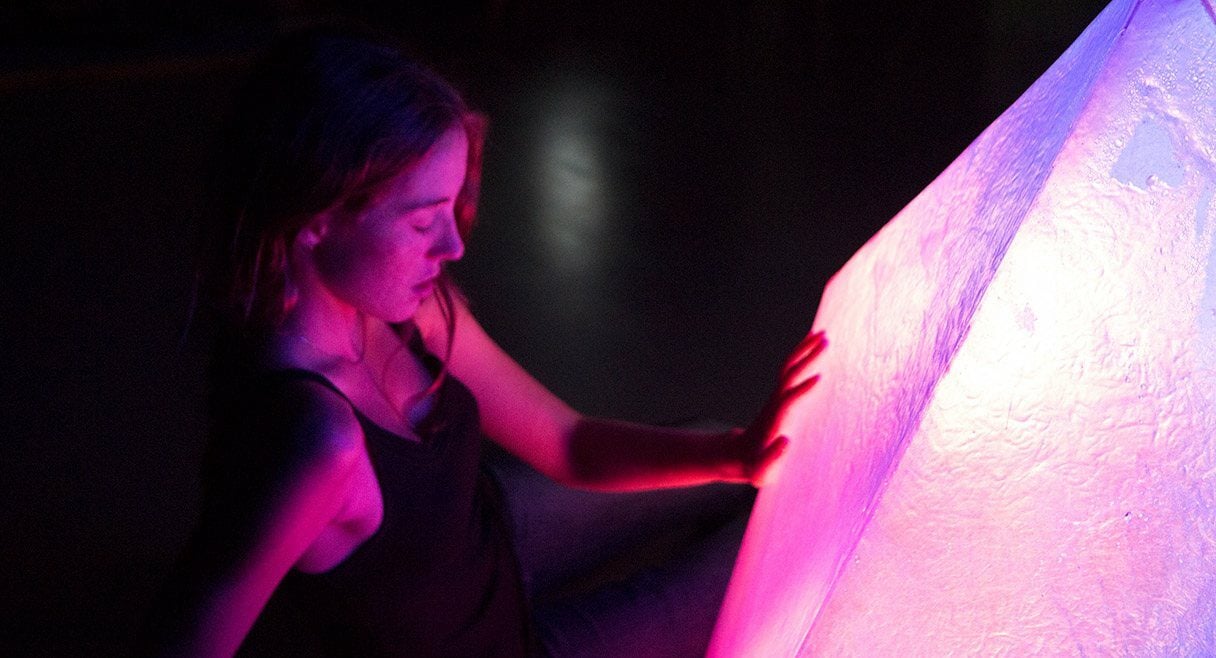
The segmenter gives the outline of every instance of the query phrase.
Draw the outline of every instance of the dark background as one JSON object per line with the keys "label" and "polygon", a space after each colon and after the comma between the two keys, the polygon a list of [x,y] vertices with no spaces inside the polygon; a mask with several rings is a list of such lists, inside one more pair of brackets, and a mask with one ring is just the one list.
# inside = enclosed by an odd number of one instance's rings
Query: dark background
{"label": "dark background", "polygon": [[761,406],[784,355],[810,327],[821,289],[853,252],[935,176],[1066,48],[1105,3],[1042,0],[601,2],[538,0],[431,3],[386,2],[91,2],[68,0],[0,8],[0,228],[3,331],[0,600],[0,651],[7,655],[120,654],[195,517],[201,451],[203,340],[187,331],[194,238],[211,147],[235,85],[257,49],[288,24],[339,11],[399,31],[491,117],[480,222],[457,274],[485,327],[527,368],[579,410],[640,421],[745,423]]}

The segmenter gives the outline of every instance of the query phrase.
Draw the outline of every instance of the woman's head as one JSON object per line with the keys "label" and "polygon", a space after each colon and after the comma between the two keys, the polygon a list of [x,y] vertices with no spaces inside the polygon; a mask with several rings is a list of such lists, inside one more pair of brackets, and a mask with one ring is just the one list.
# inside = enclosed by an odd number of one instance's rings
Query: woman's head
{"label": "woman's head", "polygon": [[442,286],[442,266],[461,257],[464,247],[456,211],[466,175],[469,146],[465,130],[458,126],[446,130],[421,158],[378,187],[379,191],[363,205],[356,218],[346,217],[343,210],[322,213],[302,229],[297,240],[297,258],[294,262],[314,272],[316,284],[309,290],[324,289],[324,294],[370,317],[396,324],[411,319],[421,302]]}
{"label": "woman's head", "polygon": [[[327,28],[296,33],[281,40],[261,62],[238,101],[220,173],[219,222],[210,276],[213,297],[229,329],[245,336],[274,328],[293,302],[295,290],[289,265],[292,246],[303,231],[323,217],[331,232],[339,232],[358,218],[386,212],[404,200],[414,173],[463,155],[465,168],[454,182],[451,170],[443,184],[455,193],[444,211],[454,216],[459,236],[441,236],[433,247],[442,251],[416,272],[460,254],[449,242],[462,240],[472,225],[479,175],[482,124],[452,87],[385,39],[363,33]],[[318,253],[318,265],[339,274],[345,255],[337,248]]]}

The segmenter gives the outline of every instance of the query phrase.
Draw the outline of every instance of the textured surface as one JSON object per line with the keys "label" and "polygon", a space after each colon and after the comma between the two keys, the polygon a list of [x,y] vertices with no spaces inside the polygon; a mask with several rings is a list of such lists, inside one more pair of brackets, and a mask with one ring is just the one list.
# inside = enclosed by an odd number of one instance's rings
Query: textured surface
{"label": "textured surface", "polygon": [[1114,1],[1035,85],[845,266],[825,290],[815,325],[835,339],[823,362],[824,381],[789,422],[796,439],[776,482],[761,494],[715,635],[712,655],[1178,654],[1216,652],[1216,377],[1216,261],[1212,252],[1216,154],[1215,71],[1216,15],[1204,1]]}

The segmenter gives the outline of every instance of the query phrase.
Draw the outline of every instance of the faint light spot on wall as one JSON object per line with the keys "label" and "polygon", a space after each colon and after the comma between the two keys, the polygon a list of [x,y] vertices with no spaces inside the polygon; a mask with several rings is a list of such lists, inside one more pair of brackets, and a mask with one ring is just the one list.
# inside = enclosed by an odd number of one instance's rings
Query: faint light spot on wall
{"label": "faint light spot on wall", "polygon": [[608,219],[612,209],[609,187],[610,175],[603,135],[602,124],[612,105],[610,95],[604,89],[587,81],[564,80],[549,91],[541,119],[536,152],[540,204],[538,220],[544,240],[544,255],[550,267],[560,274],[596,277],[603,266],[611,230]]}

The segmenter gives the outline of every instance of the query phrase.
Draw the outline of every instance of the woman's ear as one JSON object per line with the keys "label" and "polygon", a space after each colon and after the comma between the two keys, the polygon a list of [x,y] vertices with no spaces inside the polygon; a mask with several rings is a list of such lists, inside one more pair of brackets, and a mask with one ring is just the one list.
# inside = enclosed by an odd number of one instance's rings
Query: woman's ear
{"label": "woman's ear", "polygon": [[332,212],[326,211],[315,216],[306,223],[297,235],[296,240],[297,244],[303,247],[307,250],[311,250],[324,239],[329,230],[333,220]]}

